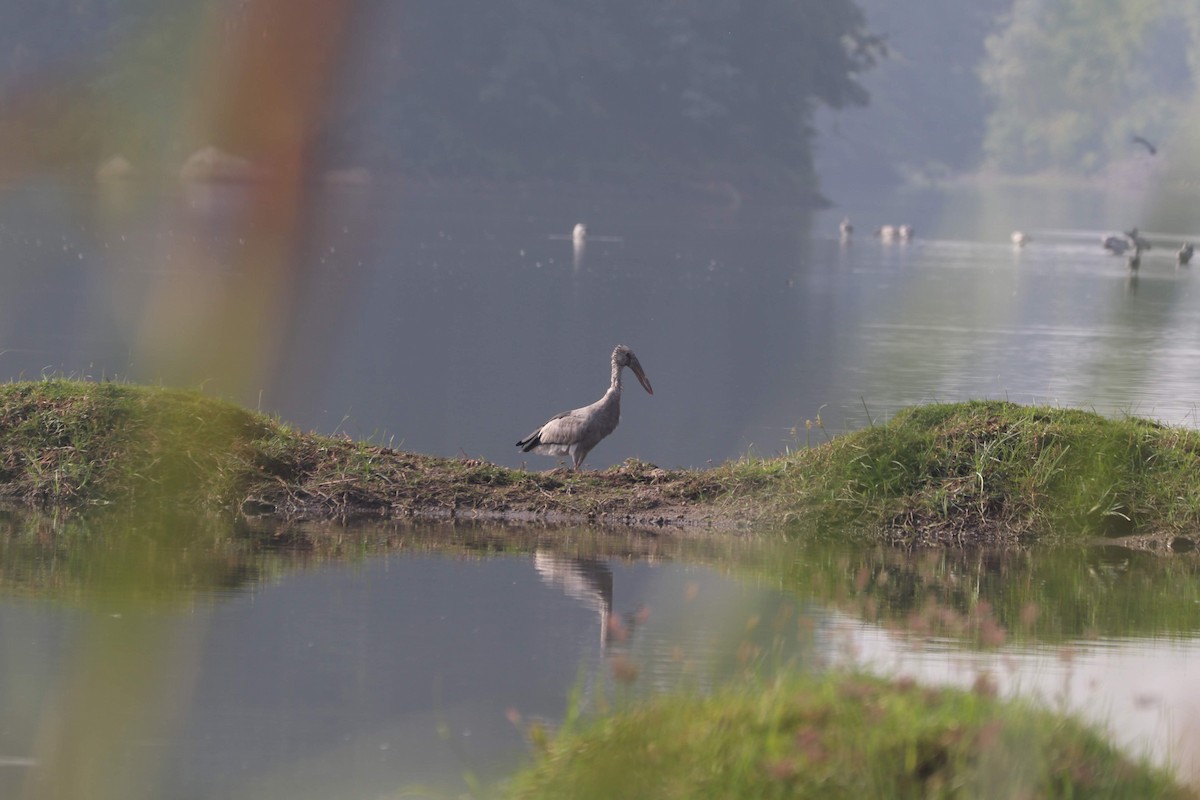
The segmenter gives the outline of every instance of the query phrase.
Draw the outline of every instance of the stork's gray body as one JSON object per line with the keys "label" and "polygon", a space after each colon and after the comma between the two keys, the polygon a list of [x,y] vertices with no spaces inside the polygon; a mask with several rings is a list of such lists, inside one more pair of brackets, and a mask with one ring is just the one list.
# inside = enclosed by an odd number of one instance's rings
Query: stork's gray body
{"label": "stork's gray body", "polygon": [[585,407],[558,414],[516,444],[525,451],[560,457],[570,456],[577,471],[590,450],[616,429],[620,418],[621,374],[624,367],[629,366],[645,390],[652,395],[653,390],[637,358],[629,348],[619,344],[612,353],[610,387],[601,399]]}

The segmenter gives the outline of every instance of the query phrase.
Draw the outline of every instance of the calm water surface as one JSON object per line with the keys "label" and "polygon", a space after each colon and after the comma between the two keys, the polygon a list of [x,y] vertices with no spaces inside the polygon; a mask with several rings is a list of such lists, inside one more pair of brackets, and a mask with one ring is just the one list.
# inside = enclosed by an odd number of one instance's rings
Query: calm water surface
{"label": "calm water surface", "polygon": [[[65,522],[7,517],[0,599],[0,795],[5,797],[364,798],[395,795],[444,796],[465,789],[464,774],[493,787],[530,755],[524,731],[535,719],[557,725],[575,695],[586,710],[621,703],[647,692],[712,685],[785,666],[804,669],[850,666],[968,687],[986,673],[1002,691],[1022,694],[1101,723],[1128,751],[1177,765],[1182,775],[1196,778],[1200,697],[1189,677],[1200,654],[1196,565],[1126,552],[1003,554],[945,553],[916,557],[881,549],[723,541],[681,543],[631,536],[609,539],[587,530],[383,526],[345,530],[342,555],[249,546],[255,532],[184,521]],[[992,618],[1003,635],[982,645],[974,618]]]}
{"label": "calm water surface", "polygon": [[[835,434],[921,401],[992,397],[1130,412],[1193,426],[1200,389],[1200,299],[1192,269],[1177,270],[1170,252],[1183,233],[1165,234],[1136,277],[1097,245],[1101,232],[1138,224],[1138,209],[1106,206],[1081,193],[1052,203],[1035,191],[991,203],[986,196],[915,196],[876,202],[856,217],[860,232],[847,247],[832,237],[841,208],[815,218],[740,213],[665,198],[658,202],[542,196],[532,192],[446,195],[391,186],[313,195],[290,227],[259,225],[262,197],[243,187],[69,189],[50,183],[19,186],[0,200],[0,375],[9,379],[51,373],[190,385],[281,416],[298,427],[374,438],[426,453],[480,457],[513,467],[527,460],[512,444],[551,414],[596,400],[606,388],[609,352],[618,341],[634,347],[657,389],[653,398],[631,386],[620,429],[590,456],[597,468],[634,456],[665,466],[698,466],[754,451],[771,455],[805,440],[804,422],[819,418]],[[882,244],[869,229],[900,214],[917,223],[918,239],[908,245]],[[578,220],[587,220],[593,235],[579,252],[567,234]],[[1007,234],[1018,225],[1034,232],[1034,244],[1016,252]]]}
{"label": "calm water surface", "polygon": [[[272,413],[301,428],[381,440],[421,452],[523,464],[512,443],[551,414],[601,396],[614,343],[632,345],[656,387],[653,398],[631,386],[620,429],[588,458],[598,468],[634,456],[666,466],[694,466],[819,440],[918,402],[987,397],[1078,406],[1196,425],[1200,382],[1200,301],[1193,269],[1176,269],[1167,246],[1151,250],[1137,276],[1097,246],[1100,233],[1139,224],[1150,205],[1068,195],[868,197],[853,214],[861,232],[847,245],[832,236],[844,208],[810,218],[759,215],[681,202],[369,189],[313,195],[295,216],[269,214],[271,201],[244,187],[78,189],[48,182],[12,187],[0,200],[0,377],[17,380],[49,373],[191,386]],[[435,548],[407,529],[346,531],[347,550],[325,555],[258,547],[255,532],[188,520],[120,524],[116,534],[82,523],[7,518],[0,555],[0,796],[211,797],[365,797],[462,791],[465,775],[497,782],[527,755],[523,730],[531,719],[561,720],[573,692],[592,706],[640,692],[723,681],[754,667],[850,665],[968,685],[985,670],[999,686],[1102,721],[1122,745],[1200,776],[1200,698],[1187,676],[1198,658],[1197,576],[1189,561],[1160,562],[1130,553],[923,558],[742,543],[689,547],[647,539],[600,545],[594,532],[434,531]],[[983,647],[972,629],[926,630],[923,613],[977,617],[985,602],[1006,636]],[[873,225],[911,221],[919,239],[904,246],[870,237]],[[1007,241],[1016,226],[1034,232],[1035,243],[1017,252]],[[593,235],[577,250],[566,234],[582,219]]]}
{"label": "calm water surface", "polygon": [[[742,641],[755,641],[781,660],[803,659],[808,646],[795,625],[750,631],[746,623],[764,609],[797,604],[777,587],[731,577],[709,551],[695,550],[695,562],[657,555],[654,543],[613,541],[600,552],[586,553],[595,535],[583,529],[529,533],[497,529],[403,528],[390,530],[391,545],[351,559],[242,549],[215,528],[192,530],[185,520],[133,522],[131,530],[79,523],[66,528],[9,519],[0,609],[0,796],[369,798],[410,790],[417,796],[462,789],[464,773],[494,784],[528,754],[524,730],[535,719],[558,724],[573,693],[588,707],[648,691],[712,684],[746,668],[737,654]],[[373,532],[348,530],[345,537],[369,544]],[[190,552],[167,550],[170,537],[182,538]],[[502,553],[518,536],[529,551]]]}

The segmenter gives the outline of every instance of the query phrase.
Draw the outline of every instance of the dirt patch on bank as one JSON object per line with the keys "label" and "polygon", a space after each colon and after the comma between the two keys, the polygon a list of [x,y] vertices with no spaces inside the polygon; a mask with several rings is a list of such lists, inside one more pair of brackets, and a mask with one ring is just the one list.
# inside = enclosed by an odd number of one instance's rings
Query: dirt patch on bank
{"label": "dirt patch on bank", "polygon": [[[712,530],[731,531],[748,530],[757,518],[725,497],[725,488],[695,472],[666,470],[633,460],[607,470],[574,472],[558,469],[541,472],[517,472],[475,459],[442,459],[401,453],[381,448],[374,454],[348,442],[345,455],[327,449],[309,463],[311,469],[288,470],[291,480],[257,480],[237,505],[245,516],[272,516],[287,520],[386,518],[443,519],[570,524],[584,523],[655,530],[691,531]],[[344,460],[360,461],[365,457],[373,464],[370,470],[347,477]]]}

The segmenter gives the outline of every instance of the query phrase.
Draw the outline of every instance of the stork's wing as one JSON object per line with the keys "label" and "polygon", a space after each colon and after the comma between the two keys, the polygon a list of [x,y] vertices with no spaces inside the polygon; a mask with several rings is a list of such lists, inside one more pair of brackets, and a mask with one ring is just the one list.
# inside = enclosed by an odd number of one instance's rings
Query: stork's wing
{"label": "stork's wing", "polygon": [[524,439],[518,442],[516,446],[521,447],[526,453],[542,445],[554,445],[569,446],[579,441],[586,423],[586,417],[580,413],[582,409],[569,410],[556,415]]}

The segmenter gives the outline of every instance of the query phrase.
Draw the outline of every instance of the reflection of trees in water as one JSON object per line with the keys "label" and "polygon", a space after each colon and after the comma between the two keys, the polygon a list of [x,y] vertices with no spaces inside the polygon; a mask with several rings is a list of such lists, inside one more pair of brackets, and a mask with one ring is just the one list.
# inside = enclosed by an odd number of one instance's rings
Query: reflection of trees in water
{"label": "reflection of trees in water", "polygon": [[830,560],[806,559],[806,574],[791,577],[792,590],[872,620],[884,622],[915,633],[980,639],[992,625],[1009,637],[1053,640],[1083,636],[1150,635],[1168,632],[1189,633],[1195,630],[1194,606],[1200,599],[1196,577],[1200,567],[1190,555],[1167,557],[1112,544],[1084,549],[934,550],[924,553],[888,548],[865,548]]}

